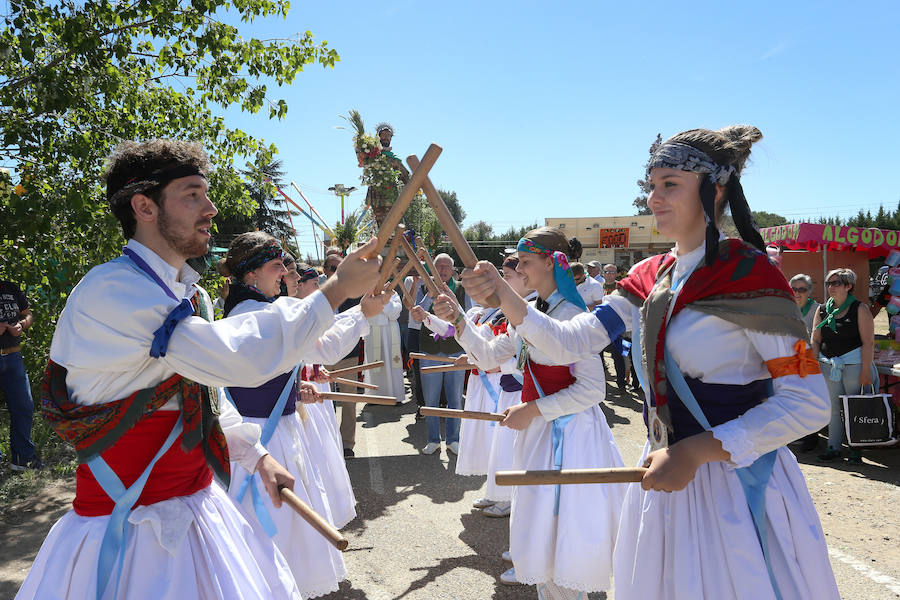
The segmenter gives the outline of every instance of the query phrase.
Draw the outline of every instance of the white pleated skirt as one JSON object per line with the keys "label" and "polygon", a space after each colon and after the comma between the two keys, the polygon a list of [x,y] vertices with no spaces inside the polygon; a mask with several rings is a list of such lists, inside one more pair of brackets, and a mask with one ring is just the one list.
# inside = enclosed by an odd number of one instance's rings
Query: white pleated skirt
{"label": "white pleated skirt", "polygon": [[[340,581],[346,578],[347,572],[341,553],[285,503],[279,510],[273,507],[268,495],[264,494],[263,501],[277,529],[274,541],[283,554],[293,574],[303,598],[312,598],[337,591]],[[299,415],[294,413],[281,417],[273,435],[266,447],[271,456],[288,470],[296,480],[293,490],[297,496],[328,521],[334,523],[319,466],[312,461],[307,445],[304,427]],[[237,463],[232,463],[232,477],[228,495],[235,497],[247,473]],[[254,528],[264,535],[253,509],[251,495],[248,490],[242,501],[243,509]],[[244,421],[263,427],[266,419],[244,417]]]}
{"label": "white pleated skirt", "polygon": [[[513,490],[510,529],[510,549],[519,582],[529,584],[552,582],[563,587],[586,592],[609,590],[612,571],[613,550],[626,486],[622,484],[596,485],[560,485],[559,515],[554,517],[555,485],[517,486]],[[576,415],[565,427],[562,468],[598,468],[623,466],[622,459],[605,418],[597,404]],[[512,469],[552,469],[551,423],[538,416],[515,437]]]}
{"label": "white pleated skirt", "polygon": [[[615,600],[634,600],[650,598],[661,600],[716,600],[724,598],[743,600],[774,600],[775,596],[743,490],[736,473],[722,461],[701,465],[691,483],[683,490],[671,493],[642,490],[638,482],[628,485],[615,553]],[[783,600],[836,600],[840,598],[829,560],[824,534],[804,479],[793,453],[780,447],[766,494],[769,550],[776,580]]]}
{"label": "white pleated skirt", "polygon": [[[486,485],[485,498],[497,502],[511,501],[513,486],[497,486],[493,476],[497,471],[512,470],[514,461],[514,447],[517,431],[513,429],[496,424],[493,428],[493,434],[488,465],[488,474]],[[511,392],[501,391],[498,406],[498,412],[504,412],[507,408],[521,403],[521,391]]]}
{"label": "white pleated skirt", "polygon": [[[494,422],[469,419],[461,419],[459,437],[459,444],[460,448],[455,471],[457,475],[484,475],[488,473],[488,466],[493,438]],[[493,400],[483,384],[480,377],[474,373],[470,373],[464,404],[464,410],[484,412],[495,412]],[[495,390],[501,391],[499,383],[501,373],[487,373],[488,380]]]}
{"label": "white pleated skirt", "polygon": [[[126,547],[117,600],[135,599],[188,600],[246,600],[264,598],[299,600],[301,596],[285,559],[270,539],[258,529],[254,528],[216,482],[207,488],[188,496],[178,497],[135,509],[129,520],[133,524]],[[16,597],[21,600],[38,599],[96,600],[97,566],[100,548],[109,516],[83,517],[70,510],[51,529]],[[114,582],[103,597],[110,600],[114,597]]]}
{"label": "white pleated skirt", "polygon": [[331,401],[304,405],[308,415],[307,420],[303,423],[306,443],[312,461],[319,469],[325,489],[326,496],[333,520],[333,525],[339,529],[345,526],[356,517],[356,502],[341,446],[335,434],[337,430],[334,411]]}

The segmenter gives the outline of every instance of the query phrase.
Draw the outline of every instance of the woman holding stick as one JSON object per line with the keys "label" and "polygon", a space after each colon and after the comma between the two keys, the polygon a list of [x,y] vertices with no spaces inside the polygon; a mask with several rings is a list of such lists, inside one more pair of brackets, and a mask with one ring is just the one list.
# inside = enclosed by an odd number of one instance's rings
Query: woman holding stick
{"label": "woman holding stick", "polygon": [[[347,469],[333,401],[325,399],[305,406],[309,418],[303,423],[313,463],[319,468],[332,517],[332,524],[339,530],[356,517],[356,501]],[[330,374],[321,364],[332,364],[340,360],[349,349],[341,340],[356,341],[364,325],[358,317],[360,309],[352,310],[337,314],[333,326],[318,340],[313,364],[307,363],[299,374],[300,379],[311,383],[320,392],[330,392]],[[287,285],[289,295],[303,299],[318,289],[318,273],[306,263],[296,263],[292,266],[297,274],[297,286]],[[290,266],[286,265],[288,272],[285,281],[292,279]]]}
{"label": "woman holding stick", "polygon": [[[648,470],[639,484],[629,484],[615,550],[616,599],[835,599],[839,598],[819,520],[796,460],[784,445],[821,428],[828,420],[828,392],[814,356],[807,348],[807,331],[783,274],[767,258],[741,187],[740,176],[752,144],[762,137],[754,126],[731,126],[718,131],[690,130],[671,137],[654,152],[647,168],[652,190],[648,202],[660,232],[676,240],[674,251],[639,262],[594,312],[559,322],[528,307],[499,278],[490,265],[482,263],[466,279],[468,292],[478,299],[496,292],[510,321],[536,346],[564,361],[597,352],[623,332],[632,330],[646,400],[644,413],[650,439],[641,462]],[[716,226],[728,204],[743,240],[721,238]]]}
{"label": "woman holding stick", "polygon": [[[507,408],[501,425],[517,430],[513,451],[513,469],[616,467],[623,463],[599,403],[605,395],[605,382],[598,354],[571,361],[560,361],[534,347],[511,326],[504,336],[481,337],[458,311],[455,299],[442,294],[435,303],[436,315],[453,322],[458,340],[479,369],[494,369],[514,357],[524,374],[521,403]],[[518,582],[537,585],[538,598],[574,598],[583,593],[607,590],[610,586],[613,549],[625,486],[542,486],[518,487],[513,490],[510,529],[510,552]],[[570,319],[586,311],[565,258],[569,242],[559,229],[544,227],[532,231],[519,241],[517,271],[524,276],[524,285],[537,291],[536,306],[556,318]]]}
{"label": "woman holding stick", "polygon": [[[320,466],[312,461],[311,442],[322,443],[318,440],[310,440],[303,421],[309,419],[301,404],[321,401],[314,386],[299,380],[299,365],[293,371],[284,374],[256,388],[227,387],[228,395],[247,422],[258,424],[263,430],[261,440],[271,455],[281,461],[297,481],[293,492],[329,522],[334,524]],[[346,568],[340,553],[308,524],[286,507],[275,510],[269,499],[260,494],[255,481],[234,461],[229,495],[244,506],[251,524],[263,530],[272,537],[289,564],[302,595],[310,598],[336,591],[340,581],[346,577]],[[221,273],[232,278],[231,290],[224,308],[225,317],[260,309],[278,295],[283,278],[287,271],[283,262],[283,251],[275,238],[263,232],[252,232],[237,236],[233,241],[226,257],[218,264]],[[364,316],[360,312],[358,330],[367,330]],[[328,343],[327,334],[317,342],[318,349]],[[382,301],[374,298],[378,311]]]}

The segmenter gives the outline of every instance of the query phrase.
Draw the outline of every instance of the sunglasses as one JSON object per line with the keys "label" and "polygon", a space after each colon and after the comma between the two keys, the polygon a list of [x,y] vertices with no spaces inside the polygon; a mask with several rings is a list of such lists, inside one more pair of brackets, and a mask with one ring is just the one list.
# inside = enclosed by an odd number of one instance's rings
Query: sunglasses
{"label": "sunglasses", "polygon": [[810,290],[807,288],[803,287],[797,288],[799,287],[793,287],[791,288],[794,292],[799,293],[806,293]]}
{"label": "sunglasses", "polygon": [[836,287],[840,286],[847,285],[846,283],[840,280],[833,280],[831,281],[826,281],[825,284],[826,287]]}

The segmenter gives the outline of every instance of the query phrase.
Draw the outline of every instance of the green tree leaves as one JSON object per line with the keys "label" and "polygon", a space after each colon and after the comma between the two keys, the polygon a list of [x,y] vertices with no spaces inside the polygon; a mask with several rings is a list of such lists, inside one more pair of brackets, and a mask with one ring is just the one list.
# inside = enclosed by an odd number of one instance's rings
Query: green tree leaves
{"label": "green tree leaves", "polygon": [[125,139],[178,138],[202,142],[217,170],[210,177],[210,195],[222,214],[251,214],[254,207],[235,161],[248,159],[257,166],[272,163],[275,147],[241,130],[229,128],[221,116],[224,107],[235,105],[254,113],[268,106],[267,117],[282,119],[289,108],[282,99],[271,99],[268,84],[290,84],[306,65],[334,66],[339,55],[308,32],[293,38],[265,40],[242,36],[239,28],[220,19],[227,12],[247,24],[259,17],[286,17],[289,6],[287,0],[137,0],[125,3],[106,0],[49,3],[42,0],[11,0],[0,34],[0,165],[11,169],[10,185],[0,191],[0,218],[6,235],[0,242],[0,275],[24,285],[35,306],[36,326],[29,332],[27,358],[32,375],[42,370],[55,321],[69,291],[89,267],[115,256],[123,243],[118,225],[108,212],[100,177],[104,159],[118,142]]}

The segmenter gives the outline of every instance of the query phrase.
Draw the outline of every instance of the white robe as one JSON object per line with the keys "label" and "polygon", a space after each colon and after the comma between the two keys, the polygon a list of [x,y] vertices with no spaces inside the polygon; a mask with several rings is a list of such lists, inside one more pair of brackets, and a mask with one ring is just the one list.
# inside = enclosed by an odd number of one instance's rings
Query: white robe
{"label": "white robe", "polygon": [[368,395],[394,396],[399,403],[404,402],[405,395],[399,325],[397,320],[402,310],[402,304],[398,294],[394,292],[391,298],[381,313],[369,319],[371,331],[365,338],[365,363],[384,361],[385,365],[381,368],[364,371],[364,381],[379,386],[378,390],[365,390]]}
{"label": "white robe", "polygon": [[[558,516],[554,515],[556,486],[520,486],[513,489],[510,529],[510,551],[519,582],[531,584],[551,582],[563,587],[586,592],[608,590],[611,584],[613,549],[625,487],[619,484],[609,485],[561,485]],[[530,357],[537,364],[570,366],[575,382],[563,390],[535,400],[541,414],[515,436],[512,469],[553,469],[553,454],[551,440],[552,419],[566,415],[575,415],[564,427],[564,446],[562,468],[593,468],[622,466],[622,460],[605,418],[598,404],[605,397],[605,382],[599,356],[593,355],[573,361],[562,361],[532,347]],[[481,337],[469,321],[458,339],[469,357],[480,368],[491,370],[515,356],[522,338],[514,327],[508,327],[508,336]],[[584,312],[565,300],[556,306],[556,294],[550,298],[555,318],[568,319]]]}
{"label": "white robe", "polygon": [[[320,433],[305,404],[299,411],[279,418],[275,431],[266,446],[267,451],[295,477],[294,492],[332,525],[339,526],[332,512],[332,502],[343,507],[347,504],[346,489],[332,490],[333,499],[328,498],[328,483],[337,475],[331,472],[334,468],[328,451],[333,442],[331,436],[323,437]],[[287,505],[275,510],[267,495],[262,500],[277,530],[274,541],[284,555],[304,598],[311,598],[337,591],[340,581],[346,578],[347,572],[341,553]],[[306,355],[316,360],[329,360],[335,355],[343,355],[351,349],[367,325],[361,312],[356,307],[335,318],[333,325],[317,341],[315,347]],[[233,463],[231,485],[227,493],[235,500],[247,473],[241,466]],[[236,316],[264,308],[266,303],[247,299],[234,307],[229,316]],[[255,530],[262,531],[252,503],[252,496],[248,490],[240,501]],[[268,419],[264,418],[243,417],[245,421],[263,427]],[[347,517],[345,507],[341,516],[343,521]],[[306,414],[305,423],[300,414]]]}
{"label": "white robe", "polygon": [[[617,599],[683,600],[731,598],[771,600],[775,597],[742,487],[733,469],[752,464],[759,456],[777,449],[776,463],[766,491],[768,542],[776,580],[784,600],[839,598],[818,516],[794,456],[784,445],[823,427],[829,416],[829,395],[822,375],[788,375],[773,380],[774,395],[737,418],[712,428],[712,433],[731,455],[731,460],[703,464],[685,489],[671,493],[643,491],[637,482],[629,485],[619,530],[615,555],[615,591]],[[666,346],[685,375],[708,383],[743,384],[770,377],[764,361],[795,355],[795,338],[754,332],[687,307],[672,318],[667,330]],[[555,321],[530,308],[518,330],[539,347],[565,361],[601,351],[610,341],[599,320],[587,312],[567,322]],[[630,331],[640,322],[640,311],[620,295],[609,295],[605,299]],[[704,245],[678,259],[673,275],[677,278],[691,270],[704,258]]]}
{"label": "white robe", "polygon": [[[126,262],[109,262],[92,269],[73,290],[58,321],[50,352],[51,359],[68,370],[66,382],[71,399],[84,405],[118,400],[137,390],[152,387],[177,373],[207,386],[258,385],[294,367],[333,321],[332,307],[320,292],[302,301],[289,298],[280,299],[257,312],[210,323],[199,317],[189,317],[176,325],[165,356],[157,359],[148,355],[154,332],[181,299],[192,297],[199,275],[186,265],[179,272],[142,244],[130,239],[128,246],[145,260],[179,300],[172,299],[144,273]],[[198,492],[137,508],[130,516],[131,534],[126,544],[119,598],[199,599],[300,598],[284,559],[271,540],[255,531],[216,483]],[[109,516],[83,517],[70,510],[53,526],[16,598],[95,599],[98,547]],[[220,420],[232,460],[251,472],[266,451],[259,443],[259,427],[245,422],[223,397]],[[177,410],[179,399],[176,395],[162,409]],[[112,597],[112,585],[105,596]]]}

